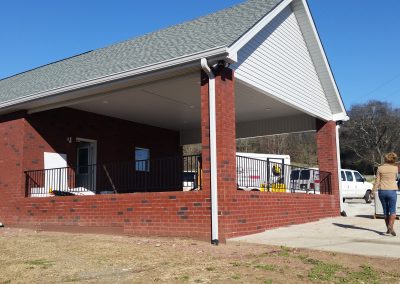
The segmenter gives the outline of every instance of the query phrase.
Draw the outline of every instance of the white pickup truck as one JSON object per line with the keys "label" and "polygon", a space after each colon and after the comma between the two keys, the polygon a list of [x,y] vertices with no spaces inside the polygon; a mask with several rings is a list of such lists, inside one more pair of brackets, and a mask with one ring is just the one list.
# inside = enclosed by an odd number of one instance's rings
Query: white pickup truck
{"label": "white pickup truck", "polygon": [[346,198],[347,199],[358,198],[362,198],[368,203],[372,203],[372,192],[373,184],[366,181],[366,180],[358,171],[347,169],[341,169],[341,179],[342,197],[344,202]]}

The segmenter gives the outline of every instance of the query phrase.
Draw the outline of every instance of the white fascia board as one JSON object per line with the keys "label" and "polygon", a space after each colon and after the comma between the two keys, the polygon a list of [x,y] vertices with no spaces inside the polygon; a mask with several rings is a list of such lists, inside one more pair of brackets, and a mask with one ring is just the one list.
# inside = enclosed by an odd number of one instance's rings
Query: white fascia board
{"label": "white fascia board", "polygon": [[296,1],[301,1],[308,19],[309,20],[312,32],[316,40],[318,48],[320,52],[324,64],[327,71],[335,93],[343,113],[347,118],[346,110],[344,106],[342,98],[340,94],[334,77],[330,66],[325,52],[321,41],[314,21],[312,16],[308,5],[306,0],[298,0]]}
{"label": "white fascia board", "polygon": [[240,49],[246,44],[258,33],[268,24],[281,12],[294,0],[284,0],[265,16],[255,25],[240,38],[233,44],[228,48],[229,55],[230,54],[237,54]]}
{"label": "white fascia board", "polygon": [[333,114],[332,119],[334,121],[348,121],[350,119],[345,112],[343,112],[341,113]]}
{"label": "white fascia board", "polygon": [[220,57],[228,59],[231,55],[234,59],[234,54],[232,55],[225,46],[222,46],[192,54],[148,65],[127,71],[120,72],[94,79],[84,81],[77,83],[41,92],[36,93],[16,99],[6,101],[0,104],[0,109],[9,107],[28,102],[47,97],[88,87],[126,78],[135,76],[160,70],[201,60],[201,58],[207,58]]}

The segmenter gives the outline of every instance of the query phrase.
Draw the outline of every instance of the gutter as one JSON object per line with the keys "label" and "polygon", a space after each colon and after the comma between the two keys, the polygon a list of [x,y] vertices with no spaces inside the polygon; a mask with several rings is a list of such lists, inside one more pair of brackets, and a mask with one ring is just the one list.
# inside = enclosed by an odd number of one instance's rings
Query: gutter
{"label": "gutter", "polygon": [[211,216],[212,234],[211,243],[217,246],[219,242],[218,221],[218,203],[217,180],[217,172],[216,131],[216,124],[215,101],[215,76],[213,72],[209,66],[206,58],[201,58],[201,66],[204,71],[209,77],[209,103],[210,143],[210,159],[211,187]]}
{"label": "gutter", "polygon": [[336,124],[336,150],[337,154],[338,176],[339,196],[340,208],[340,212],[341,216],[347,216],[347,215],[344,209],[343,200],[341,176],[341,164],[340,149],[339,132],[340,126],[342,123],[342,121],[337,121]]}

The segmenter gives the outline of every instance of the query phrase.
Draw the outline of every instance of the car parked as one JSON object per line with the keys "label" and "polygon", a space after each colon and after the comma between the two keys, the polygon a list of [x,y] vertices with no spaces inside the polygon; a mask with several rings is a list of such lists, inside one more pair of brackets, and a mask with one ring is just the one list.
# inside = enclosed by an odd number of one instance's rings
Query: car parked
{"label": "car parked", "polygon": [[341,169],[341,185],[343,202],[346,199],[360,198],[364,199],[366,203],[372,203],[372,192],[373,184],[366,181],[365,177],[364,177],[357,171],[349,169]]}
{"label": "car parked", "polygon": [[296,169],[291,171],[290,178],[290,190],[293,192],[316,193],[319,193],[320,189],[320,183],[319,170],[316,168],[312,168],[308,169]]}

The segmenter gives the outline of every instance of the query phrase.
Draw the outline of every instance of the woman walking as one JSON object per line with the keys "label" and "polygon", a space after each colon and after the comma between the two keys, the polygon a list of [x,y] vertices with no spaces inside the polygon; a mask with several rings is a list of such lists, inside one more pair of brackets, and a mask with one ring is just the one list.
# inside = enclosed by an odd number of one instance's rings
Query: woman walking
{"label": "woman walking", "polygon": [[397,155],[392,152],[384,156],[385,163],[378,167],[375,184],[374,183],[373,191],[378,190],[378,194],[380,202],[381,201],[383,209],[387,231],[386,233],[391,235],[396,236],[394,229],[394,222],[396,218],[397,187],[396,181],[398,173],[398,169],[395,164],[397,160]]}

